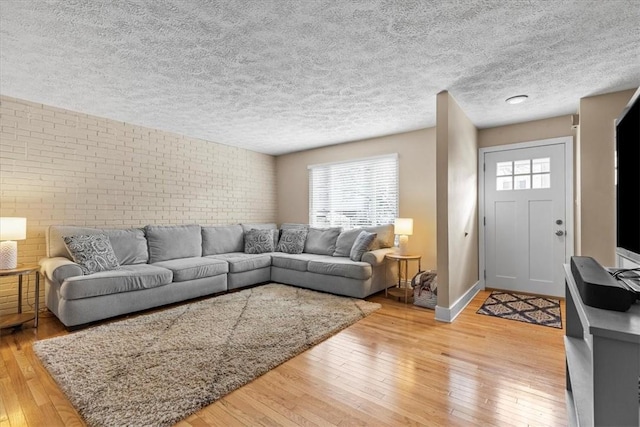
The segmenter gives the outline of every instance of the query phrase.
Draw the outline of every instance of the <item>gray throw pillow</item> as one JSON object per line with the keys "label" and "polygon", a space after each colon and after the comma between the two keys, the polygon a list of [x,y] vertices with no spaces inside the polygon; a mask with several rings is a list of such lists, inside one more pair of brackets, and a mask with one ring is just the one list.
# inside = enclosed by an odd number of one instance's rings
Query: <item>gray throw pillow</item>
{"label": "gray throw pillow", "polygon": [[85,275],[96,273],[102,271],[111,270],[119,268],[119,264],[109,239],[105,234],[95,234],[93,235],[86,235],[64,236],[63,239],[67,248],[73,259],[80,267]]}
{"label": "gray throw pillow", "polygon": [[293,228],[289,229],[283,229],[276,251],[292,254],[300,254],[303,252],[308,231],[306,228]]}
{"label": "gray throw pillow", "polygon": [[357,238],[363,229],[361,227],[356,229],[346,230],[341,232],[337,239],[336,244],[336,249],[332,255],[336,257],[349,257],[351,249]]}
{"label": "gray throw pillow", "polygon": [[277,230],[263,229],[252,229],[244,232],[244,252],[248,254],[259,254],[275,251],[274,236]]}
{"label": "gray throw pillow", "polygon": [[355,241],[353,246],[350,252],[350,259],[354,261],[361,261],[363,254],[368,251],[370,247],[378,235],[374,233],[370,233],[366,231],[362,231],[358,236]]}

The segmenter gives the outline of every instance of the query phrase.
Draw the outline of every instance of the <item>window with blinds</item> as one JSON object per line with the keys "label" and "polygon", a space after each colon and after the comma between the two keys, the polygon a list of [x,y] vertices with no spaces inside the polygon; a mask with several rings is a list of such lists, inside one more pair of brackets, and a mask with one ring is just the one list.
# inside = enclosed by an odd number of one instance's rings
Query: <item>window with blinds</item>
{"label": "window with blinds", "polygon": [[380,225],[393,223],[398,214],[398,161],[397,154],[393,154],[336,163],[332,163],[309,166],[310,206],[310,214],[309,223],[314,227],[331,227],[338,226],[348,229],[359,227]]}

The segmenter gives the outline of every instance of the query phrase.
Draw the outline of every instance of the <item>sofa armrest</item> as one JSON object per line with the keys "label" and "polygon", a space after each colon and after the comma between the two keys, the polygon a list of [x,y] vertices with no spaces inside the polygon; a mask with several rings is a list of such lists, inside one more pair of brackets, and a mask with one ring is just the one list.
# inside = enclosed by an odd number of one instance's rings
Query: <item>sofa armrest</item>
{"label": "sofa armrest", "polygon": [[386,255],[395,251],[393,248],[383,248],[376,250],[365,252],[362,257],[362,261],[370,264],[373,266],[378,266],[384,264]]}
{"label": "sofa armrest", "polygon": [[64,257],[55,257],[51,258],[44,258],[39,261],[39,264],[41,268],[41,273],[53,283],[60,284],[69,277],[82,276],[83,274],[82,270],[79,265]]}

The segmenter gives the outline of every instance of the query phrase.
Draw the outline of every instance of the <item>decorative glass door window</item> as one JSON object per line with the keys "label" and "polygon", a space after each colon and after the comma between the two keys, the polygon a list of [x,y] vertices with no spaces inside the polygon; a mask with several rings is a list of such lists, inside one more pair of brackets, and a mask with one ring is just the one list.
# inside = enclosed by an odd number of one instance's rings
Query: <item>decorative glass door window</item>
{"label": "decorative glass door window", "polygon": [[497,162],[496,173],[496,187],[497,191],[534,189],[543,189],[550,188],[550,158],[539,158],[537,159],[531,159],[502,162]]}

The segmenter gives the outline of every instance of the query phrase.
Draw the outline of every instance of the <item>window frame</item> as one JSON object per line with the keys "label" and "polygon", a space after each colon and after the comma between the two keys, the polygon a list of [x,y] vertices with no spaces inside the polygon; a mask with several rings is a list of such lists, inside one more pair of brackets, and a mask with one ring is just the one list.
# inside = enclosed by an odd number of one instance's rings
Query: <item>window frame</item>
{"label": "window frame", "polygon": [[[382,225],[392,222],[398,216],[399,210],[399,183],[400,179],[399,172],[399,158],[398,153],[380,155],[345,160],[308,165],[309,211],[309,224],[313,227],[341,227],[345,230],[365,226],[371,226]],[[318,209],[314,205],[314,170],[318,171],[325,168],[338,167],[351,164],[355,167],[365,166],[369,162],[374,162],[378,160],[392,160],[395,164],[394,172],[395,180],[395,200],[393,201],[394,209],[394,218],[389,218],[386,220],[379,220],[375,217],[369,218],[367,225],[357,221],[359,215],[353,218],[359,223],[345,225],[330,219],[327,224],[318,224],[317,219],[319,217],[317,213]],[[331,201],[327,203],[331,206]],[[325,173],[331,173],[326,170]],[[331,211],[337,210],[332,208]]]}

